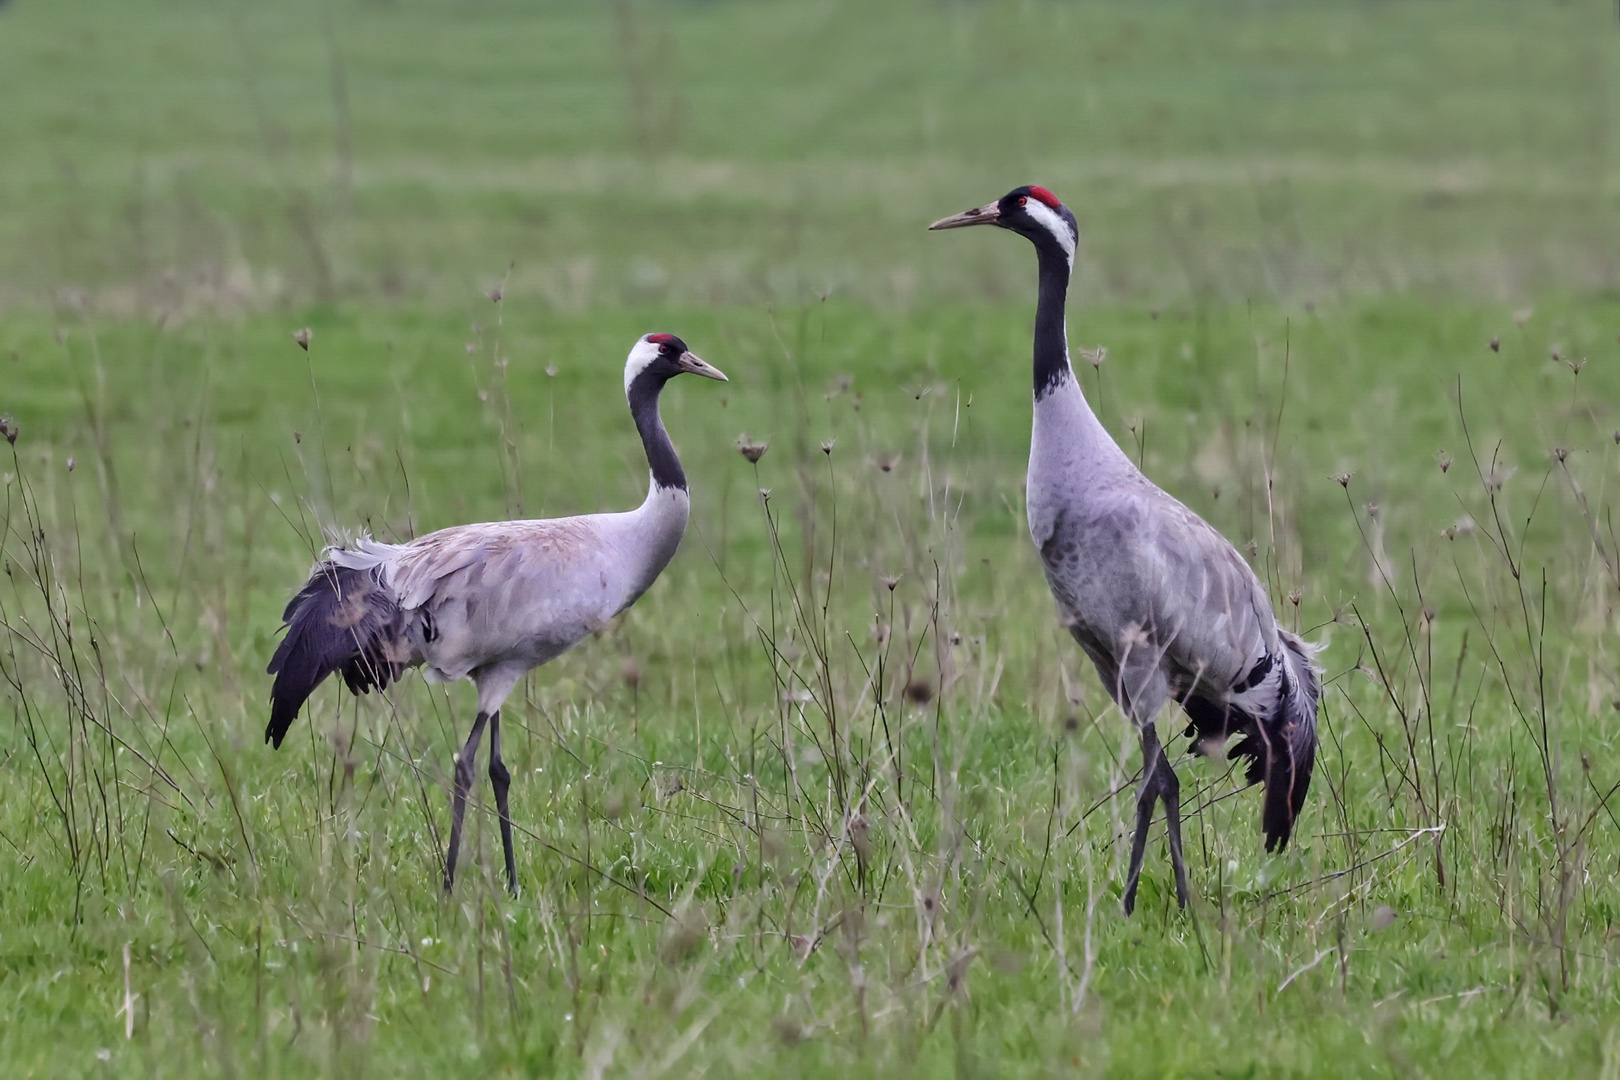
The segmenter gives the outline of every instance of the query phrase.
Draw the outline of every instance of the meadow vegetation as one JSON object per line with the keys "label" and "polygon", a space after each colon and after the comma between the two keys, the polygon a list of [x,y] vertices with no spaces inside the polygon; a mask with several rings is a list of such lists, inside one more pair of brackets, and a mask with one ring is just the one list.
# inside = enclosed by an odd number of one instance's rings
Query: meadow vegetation
{"label": "meadow vegetation", "polygon": [[[1620,1076],[1620,537],[1613,524],[1620,473],[1620,75],[1613,7],[1589,4],[845,2],[96,1],[70,6],[17,0],[0,11],[0,417],[0,720],[0,1060],[7,1075],[1560,1075]],[[1194,906],[1178,913],[1158,829],[1133,920],[1119,915],[1135,738],[1056,618],[1022,519],[1033,265],[1026,244],[998,235],[928,236],[926,222],[1034,180],[1054,188],[1080,218],[1084,248],[1068,324],[1084,386],[1122,446],[1250,557],[1286,623],[1324,645],[1323,747],[1307,811],[1286,854],[1263,854],[1257,793],[1160,722],[1183,779]],[[638,333],[674,330],[733,381],[670,386],[663,410],[693,485],[692,527],[664,578],[607,632],[530,676],[504,712],[522,895],[505,895],[487,789],[479,789],[457,892],[439,893],[449,767],[473,714],[471,690],[406,680],[379,698],[322,688],[279,753],[261,743],[279,611],[323,542],[362,530],[393,539],[464,521],[626,508],[645,491],[645,465],[620,393],[621,360]]]}

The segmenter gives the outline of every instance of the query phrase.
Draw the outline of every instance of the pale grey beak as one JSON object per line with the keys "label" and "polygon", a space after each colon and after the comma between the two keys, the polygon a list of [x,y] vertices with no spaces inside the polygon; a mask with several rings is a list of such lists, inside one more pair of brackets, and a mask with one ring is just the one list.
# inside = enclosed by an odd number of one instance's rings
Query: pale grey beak
{"label": "pale grey beak", "polygon": [[683,372],[690,373],[723,382],[729,381],[726,375],[717,368],[707,363],[689,351],[682,354],[676,362],[678,368]]}
{"label": "pale grey beak", "polygon": [[938,220],[929,226],[930,231],[942,230],[984,224],[999,224],[999,203],[991,203],[984,206],[966,211],[960,214]]}

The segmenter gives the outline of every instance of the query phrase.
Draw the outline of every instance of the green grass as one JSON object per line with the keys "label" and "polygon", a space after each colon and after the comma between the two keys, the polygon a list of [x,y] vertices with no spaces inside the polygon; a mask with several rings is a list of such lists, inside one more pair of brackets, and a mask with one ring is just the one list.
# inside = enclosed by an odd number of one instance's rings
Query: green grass
{"label": "green grass", "polygon": [[[0,466],[0,1061],[7,1075],[1538,1075],[1609,1076],[1619,1067],[1620,826],[1615,491],[1620,455],[1615,26],[1602,5],[1051,3],[525,5],[428,3],[50,5],[17,0],[0,14],[0,408],[21,430]],[[1195,906],[1179,915],[1156,838],[1134,920],[1118,914],[1134,740],[1054,614],[1022,519],[1032,258],[1012,237],[924,234],[925,222],[1036,179],[1074,206],[1088,241],[1069,331],[1108,356],[1081,377],[1109,427],[1151,475],[1247,551],[1285,621],[1327,644],[1323,756],[1295,845],[1269,858],[1258,841],[1258,801],[1219,763],[1180,756]],[[673,384],[664,411],[694,486],[684,550],[652,591],[608,631],[530,677],[504,713],[523,896],[504,897],[486,791],[479,790],[464,877],[449,901],[438,893],[450,760],[472,717],[471,690],[406,680],[379,700],[322,688],[278,754],[260,743],[278,612],[330,531],[401,537],[468,520],[623,508],[642,496],[646,470],[618,389],[622,355],[645,330],[676,330],[733,382]],[[771,445],[755,470],[734,449],[742,432]]]}

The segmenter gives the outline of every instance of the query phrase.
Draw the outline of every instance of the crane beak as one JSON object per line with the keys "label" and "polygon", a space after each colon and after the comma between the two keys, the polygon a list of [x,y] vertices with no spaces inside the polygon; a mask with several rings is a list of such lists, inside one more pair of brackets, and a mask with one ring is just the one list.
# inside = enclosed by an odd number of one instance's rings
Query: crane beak
{"label": "crane beak", "polygon": [[726,375],[717,368],[707,363],[689,351],[684,353],[676,362],[678,368],[683,372],[697,375],[723,382],[729,381]]}
{"label": "crane beak", "polygon": [[929,226],[929,231],[943,230],[983,224],[999,224],[999,203],[991,203],[984,206],[966,211],[960,214],[938,220]]}

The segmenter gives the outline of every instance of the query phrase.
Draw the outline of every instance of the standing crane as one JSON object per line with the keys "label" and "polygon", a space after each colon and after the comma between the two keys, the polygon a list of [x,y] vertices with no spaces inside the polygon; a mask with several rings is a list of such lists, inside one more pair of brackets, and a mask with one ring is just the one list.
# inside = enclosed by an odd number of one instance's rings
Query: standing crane
{"label": "standing crane", "polygon": [[442,885],[452,889],[465,808],[482,731],[490,727],[490,775],[500,823],[508,888],[516,894],[517,884],[508,796],[511,777],[500,753],[500,708],[525,673],[560,655],[634,603],[650,587],[675,554],[688,520],[690,502],[686,477],[660,416],[658,402],[665,383],[684,372],[726,382],[726,375],[697,357],[674,334],[656,333],[639,338],[626,360],[623,386],[652,474],[646,500],[633,511],[549,519],[478,523],[447,528],[399,545],[364,539],[350,547],[329,547],[283,615],[286,632],[267,668],[274,679],[266,741],[279,748],[300,707],[327,675],[339,670],[353,694],[384,688],[410,666],[425,665],[429,683],[469,678],[477,689],[477,713],[465,744],[455,761],[451,827]]}
{"label": "standing crane", "polygon": [[1178,904],[1185,908],[1188,898],[1180,823],[1179,781],[1158,740],[1155,719],[1167,701],[1176,700],[1188,714],[1194,747],[1221,747],[1232,734],[1243,737],[1227,756],[1248,758],[1247,782],[1264,784],[1262,823],[1268,853],[1285,847],[1309,787],[1317,743],[1315,724],[1321,684],[1312,646],[1279,626],[1265,592],[1250,567],[1214,528],[1143,475],[1107,432],[1089,405],[1069,362],[1064,309],[1079,234],[1074,215],[1049,190],[1025,185],[986,205],[933,223],[931,231],[990,224],[1018,233],[1035,244],[1039,276],[1033,347],[1033,425],[1026,488],[1029,529],[1064,624],[1093,662],[1116,703],[1138,728],[1144,761],[1123,908],[1128,916],[1134,908],[1147,836],[1156,801],[1164,805]]}

